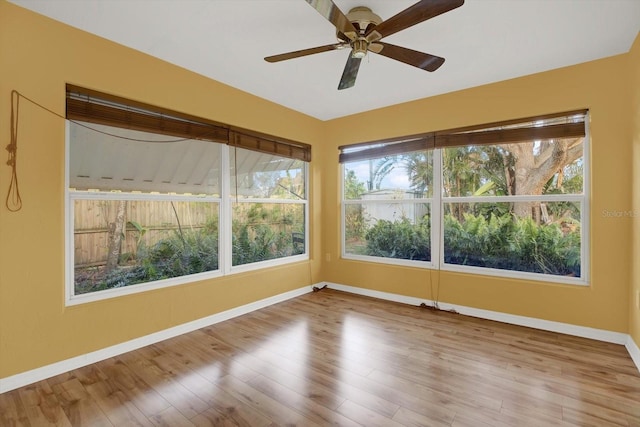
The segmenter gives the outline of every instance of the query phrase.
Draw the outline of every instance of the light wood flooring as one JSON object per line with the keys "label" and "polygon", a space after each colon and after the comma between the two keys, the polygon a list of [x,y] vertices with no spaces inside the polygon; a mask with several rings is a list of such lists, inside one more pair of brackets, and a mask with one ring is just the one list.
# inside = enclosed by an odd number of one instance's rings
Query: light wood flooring
{"label": "light wood flooring", "polygon": [[640,375],[623,346],[589,340],[383,301],[325,289],[175,338],[0,395],[0,426],[235,426],[471,426],[640,426]]}

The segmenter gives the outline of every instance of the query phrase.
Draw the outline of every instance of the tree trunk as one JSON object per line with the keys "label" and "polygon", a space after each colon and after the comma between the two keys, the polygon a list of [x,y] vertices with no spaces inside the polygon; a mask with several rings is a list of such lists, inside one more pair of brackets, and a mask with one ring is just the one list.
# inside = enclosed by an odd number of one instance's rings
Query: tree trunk
{"label": "tree trunk", "polygon": [[[564,139],[541,143],[538,152],[534,153],[533,144],[504,144],[503,148],[512,154],[515,160],[515,195],[541,195],[545,185],[558,170],[582,156],[582,138],[579,139]],[[514,213],[521,218],[539,218],[541,212],[533,212],[539,209],[539,203],[527,202],[514,203]]]}
{"label": "tree trunk", "polygon": [[107,273],[111,272],[118,266],[121,250],[122,237],[125,231],[125,226],[126,208],[127,202],[124,200],[119,200],[117,206],[116,218],[114,222],[109,223],[109,243],[106,266],[105,269]]}
{"label": "tree trunk", "polygon": [[513,156],[510,152],[506,152],[503,156],[503,162],[505,178],[505,182],[507,193],[507,195],[516,195],[516,187],[515,172],[513,164]]}

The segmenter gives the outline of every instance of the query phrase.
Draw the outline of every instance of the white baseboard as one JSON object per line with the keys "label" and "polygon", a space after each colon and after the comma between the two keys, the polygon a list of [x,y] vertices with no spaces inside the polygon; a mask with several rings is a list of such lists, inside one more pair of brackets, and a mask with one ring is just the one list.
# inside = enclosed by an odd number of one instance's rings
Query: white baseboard
{"label": "white baseboard", "polygon": [[[439,307],[444,310],[453,309],[460,314],[522,326],[587,338],[624,345],[629,349],[633,341],[628,334],[581,326],[510,314],[439,302]],[[422,303],[433,304],[430,300],[377,291],[363,288],[350,286],[327,282],[322,282],[330,288],[361,295],[397,302],[414,305],[418,305]],[[635,345],[636,357],[632,356],[635,364],[640,369],[640,352]]]}
{"label": "white baseboard", "polygon": [[640,371],[640,347],[639,349],[637,342],[636,344],[630,335],[629,336],[627,342],[626,341],[625,346],[636,366]]}
{"label": "white baseboard", "polygon": [[[0,379],[0,394],[9,391],[115,356],[236,317],[311,292],[313,286],[306,286],[301,288],[257,301],[200,319],[106,348],[8,377]],[[627,334],[509,314],[444,303],[439,302],[440,308],[446,310],[454,309],[460,314],[512,324],[588,338],[624,345],[640,371],[640,350],[631,337]],[[330,288],[360,295],[412,305],[433,304],[433,301],[413,297],[327,282],[313,285],[319,287],[326,285]]]}
{"label": "white baseboard", "polygon": [[96,351],[4,378],[0,378],[0,394],[9,391],[94,363],[174,337],[236,317],[281,302],[312,292],[312,286],[306,286],[301,288],[270,297],[209,316],[122,343]]}

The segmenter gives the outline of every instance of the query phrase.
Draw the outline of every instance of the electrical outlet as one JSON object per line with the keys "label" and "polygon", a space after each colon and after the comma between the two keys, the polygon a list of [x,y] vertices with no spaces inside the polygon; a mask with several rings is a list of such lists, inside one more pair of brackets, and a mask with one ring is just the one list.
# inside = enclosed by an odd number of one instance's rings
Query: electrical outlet
{"label": "electrical outlet", "polygon": [[330,262],[331,260],[331,255],[330,253],[326,253],[325,256],[325,258],[326,262]]}

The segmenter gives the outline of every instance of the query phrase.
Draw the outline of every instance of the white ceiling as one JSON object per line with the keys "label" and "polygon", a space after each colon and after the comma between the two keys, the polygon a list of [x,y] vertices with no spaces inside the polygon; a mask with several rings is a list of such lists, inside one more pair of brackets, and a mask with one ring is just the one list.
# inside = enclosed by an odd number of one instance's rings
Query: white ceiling
{"label": "white ceiling", "polygon": [[[362,62],[355,87],[338,92],[337,86],[348,55],[348,50],[337,50],[277,63],[266,63],[263,57],[328,44],[336,42],[333,26],[303,0],[9,0],[14,3],[68,24],[154,56],[242,90],[322,120],[326,120],[399,103],[588,61],[627,52],[640,30],[640,0],[467,0],[463,6],[388,37],[383,41],[447,58],[445,64],[433,74],[370,52]],[[417,0],[333,0],[344,13],[357,6],[367,6],[385,20],[413,4]]]}

